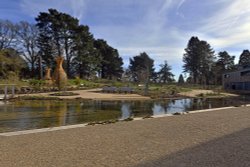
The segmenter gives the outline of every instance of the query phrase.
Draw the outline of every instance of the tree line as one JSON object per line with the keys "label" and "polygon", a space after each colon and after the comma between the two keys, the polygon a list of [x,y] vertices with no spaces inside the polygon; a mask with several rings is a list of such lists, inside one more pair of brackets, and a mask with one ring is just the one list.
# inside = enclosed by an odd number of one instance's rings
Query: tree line
{"label": "tree line", "polygon": [[235,64],[234,59],[235,61],[235,56],[229,55],[230,54],[226,51],[219,52],[216,57],[215,52],[208,42],[201,40],[197,37],[191,37],[191,39],[189,40],[183,56],[183,63],[184,61],[183,70],[184,72],[190,74],[186,81],[193,84],[218,85],[222,85],[222,74],[226,72],[235,70],[241,68],[246,68],[250,67],[250,54],[249,50],[243,50],[242,54],[240,55],[238,64]]}
{"label": "tree line", "polygon": [[[7,20],[0,20],[0,55],[6,57],[6,52],[13,53],[14,49],[16,54],[22,62],[22,66],[19,71],[25,71],[25,73],[20,73],[22,77],[34,78],[39,78],[41,73],[42,68],[44,72],[45,67],[55,68],[55,56],[64,56],[65,60],[64,67],[69,78],[77,76],[81,78],[89,78],[97,76],[104,79],[120,79],[124,75],[123,61],[119,54],[118,50],[109,45],[104,39],[95,39],[88,26],[80,24],[78,19],[73,17],[68,14],[60,12],[54,9],[49,9],[48,12],[40,12],[38,16],[35,19],[37,24],[31,24],[24,21],[15,24]],[[145,52],[140,55],[134,57],[135,62],[131,60],[131,64],[129,69],[133,74],[133,81],[139,81],[139,73],[142,73],[144,67],[140,64],[144,61],[149,61],[153,69],[153,61]],[[172,80],[167,77],[173,77],[173,75],[170,71],[171,67],[166,64],[168,62],[165,62],[165,66],[162,70],[167,70],[167,75],[163,73],[160,79],[166,82]],[[7,74],[2,71],[0,74],[0,78],[5,78]],[[142,56],[142,62],[138,62],[137,58]],[[157,75],[152,68],[150,73]],[[140,70],[136,72],[137,77],[136,77],[133,69]],[[6,67],[5,71],[8,71]]]}
{"label": "tree line", "polygon": [[[73,17],[68,14],[60,12],[54,9],[49,9],[48,12],[40,12],[35,19],[36,23],[32,24],[24,21],[15,24],[7,20],[0,20],[0,78],[7,78],[9,72],[15,73],[23,78],[40,78],[46,67],[55,68],[55,56],[64,56],[65,60],[64,67],[69,78],[77,76],[81,78],[90,78],[97,77],[105,79],[121,79],[134,82],[143,82],[146,86],[149,82],[166,83],[174,82],[174,76],[170,65],[165,61],[161,64],[159,70],[156,72],[153,59],[147,53],[143,52],[131,58],[128,69],[123,69],[123,60],[120,56],[118,50],[109,45],[104,39],[95,39],[88,26],[80,24],[78,19]],[[222,75],[225,71],[234,70],[240,67],[245,68],[249,66],[250,62],[250,54],[249,50],[244,50],[240,57],[238,64],[234,64],[235,56],[229,55],[226,51],[220,52],[216,56],[215,52],[208,42],[201,40],[197,37],[191,37],[188,43],[183,56],[183,72],[189,75],[185,82],[196,84],[222,84]],[[184,83],[184,76],[180,75],[178,81],[180,83]]]}
{"label": "tree line", "polygon": [[103,78],[109,79],[113,77],[119,77],[122,75],[123,71],[122,67],[123,63],[122,59],[119,55],[118,51],[109,45],[105,40],[99,39],[94,39],[93,35],[90,32],[88,26],[79,24],[79,20],[67,14],[59,12],[54,9],[49,9],[48,12],[41,12],[35,19],[37,24],[32,24],[22,21],[16,24],[9,21],[3,20],[0,21],[0,51],[7,51],[11,49],[16,50],[25,61],[27,65],[27,77],[38,77],[39,72],[37,71],[46,67],[55,68],[55,56],[64,56],[65,60],[64,66],[68,76],[72,77],[77,75],[81,77],[90,77],[94,75],[99,75]]}

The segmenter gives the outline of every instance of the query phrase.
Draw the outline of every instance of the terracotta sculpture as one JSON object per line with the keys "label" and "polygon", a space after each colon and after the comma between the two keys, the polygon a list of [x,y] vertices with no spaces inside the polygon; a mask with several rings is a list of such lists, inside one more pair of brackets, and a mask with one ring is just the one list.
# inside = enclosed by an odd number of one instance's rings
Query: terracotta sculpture
{"label": "terracotta sculpture", "polygon": [[53,80],[54,84],[58,87],[59,90],[62,90],[66,88],[67,82],[67,75],[64,70],[62,66],[64,58],[63,60],[63,57],[59,56],[56,59],[57,66],[56,67],[55,72],[54,70]]}
{"label": "terracotta sculpture", "polygon": [[45,78],[44,76],[45,82],[45,84],[48,86],[52,86],[53,82],[52,83],[51,72],[51,68],[46,68],[45,73]]}

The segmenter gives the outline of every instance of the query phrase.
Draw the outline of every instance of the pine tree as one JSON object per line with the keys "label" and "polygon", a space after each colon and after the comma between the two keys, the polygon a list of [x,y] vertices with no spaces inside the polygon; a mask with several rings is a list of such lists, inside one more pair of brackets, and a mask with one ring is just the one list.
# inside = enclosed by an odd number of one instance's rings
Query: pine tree
{"label": "pine tree", "polygon": [[165,83],[169,82],[173,82],[174,81],[173,77],[174,77],[173,73],[171,71],[171,66],[168,65],[167,61],[165,61],[163,65],[162,63],[160,66],[161,67],[158,73],[157,73],[159,81]]}
{"label": "pine tree", "polygon": [[184,78],[182,74],[180,74],[178,80],[178,84],[180,84],[180,85],[185,83]]}
{"label": "pine tree", "polygon": [[196,37],[192,37],[189,41],[186,49],[185,50],[186,53],[184,54],[183,59],[184,64],[183,66],[184,72],[185,72],[189,73],[191,78],[193,79],[193,83],[204,83],[209,84],[209,81],[211,77],[211,70],[215,60],[215,57],[214,52],[210,45],[205,41],[201,41]]}
{"label": "pine tree", "polygon": [[221,86],[222,82],[222,74],[225,72],[229,70],[231,70],[235,69],[235,66],[234,62],[235,56],[231,56],[225,51],[221,52],[219,52],[218,55],[218,59],[215,64],[212,71],[214,72],[215,78],[215,82],[216,84],[220,84]]}
{"label": "pine tree", "polygon": [[106,41],[99,39],[94,41],[94,47],[96,48],[101,60],[99,69],[100,69],[99,73],[102,78],[109,79],[117,78],[121,79],[121,77],[123,73],[123,67],[122,69],[123,62],[122,58],[119,55],[118,50],[108,45]]}
{"label": "pine tree", "polygon": [[[48,13],[44,12],[42,12],[38,15],[36,19],[37,23],[37,27],[39,28],[39,41],[42,54],[45,55],[47,54],[46,48],[48,49],[48,46],[43,42],[50,42],[52,47],[56,50],[55,56],[62,56],[64,55],[66,59],[66,67],[67,75],[71,77],[71,64],[73,56],[72,54],[73,40],[75,36],[75,30],[79,25],[79,20],[65,13],[58,12],[58,11],[54,9],[50,9],[49,8]],[[55,52],[51,50],[50,52],[52,53]],[[45,59],[47,58],[46,56]]]}
{"label": "pine tree", "polygon": [[239,65],[243,67],[243,68],[248,67],[250,66],[250,54],[249,50],[244,50],[240,56],[239,61]]}

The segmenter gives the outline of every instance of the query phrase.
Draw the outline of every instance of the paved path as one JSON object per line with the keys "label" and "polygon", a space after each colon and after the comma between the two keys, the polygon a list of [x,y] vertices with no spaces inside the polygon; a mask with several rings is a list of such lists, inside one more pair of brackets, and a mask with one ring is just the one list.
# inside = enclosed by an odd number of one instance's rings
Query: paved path
{"label": "paved path", "polygon": [[122,122],[114,124],[93,126],[57,131],[7,137],[0,136],[0,167],[42,167],[103,167],[118,167],[122,166],[137,167],[167,167],[210,167],[214,166],[231,167],[250,167],[250,107],[242,107],[231,109],[169,117],[157,118],[138,121]]}

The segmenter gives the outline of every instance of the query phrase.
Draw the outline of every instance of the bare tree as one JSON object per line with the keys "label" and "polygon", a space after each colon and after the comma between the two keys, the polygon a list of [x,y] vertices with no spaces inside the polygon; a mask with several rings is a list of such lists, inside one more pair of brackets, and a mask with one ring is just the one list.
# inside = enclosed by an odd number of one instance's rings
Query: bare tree
{"label": "bare tree", "polygon": [[17,24],[17,38],[19,49],[26,61],[30,64],[31,72],[31,76],[34,77],[35,71],[35,67],[37,63],[39,55],[38,54],[37,40],[38,36],[38,30],[35,25],[31,24],[27,22],[21,22]]}
{"label": "bare tree", "polygon": [[10,48],[14,46],[15,46],[16,42],[16,26],[11,22],[7,20],[0,20],[0,50]]}

